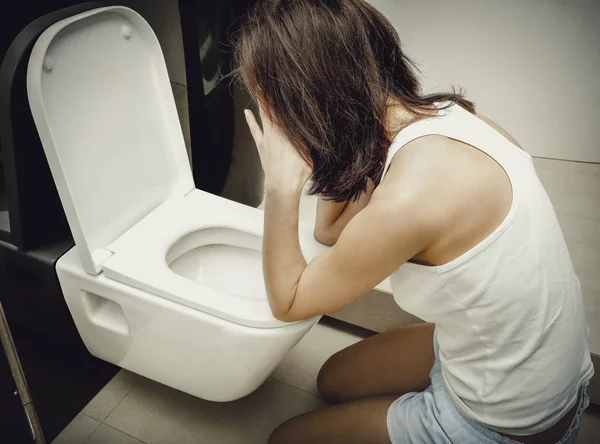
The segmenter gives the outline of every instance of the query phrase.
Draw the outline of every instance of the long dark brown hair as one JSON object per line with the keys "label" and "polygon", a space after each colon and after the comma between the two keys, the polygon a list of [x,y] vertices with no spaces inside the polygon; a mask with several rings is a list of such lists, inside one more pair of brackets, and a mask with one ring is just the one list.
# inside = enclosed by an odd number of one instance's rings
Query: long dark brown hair
{"label": "long dark brown hair", "polygon": [[338,202],[356,198],[365,191],[368,177],[377,184],[380,180],[391,140],[387,119],[390,101],[398,103],[417,120],[431,114],[435,102],[448,102],[444,107],[457,103],[474,113],[474,104],[464,98],[460,91],[422,95],[415,64],[402,52],[399,36],[392,25],[380,12],[363,0],[267,0],[258,2],[241,27],[235,45],[235,67],[233,74],[262,106],[269,117],[282,130],[305,160],[313,166],[311,193]]}

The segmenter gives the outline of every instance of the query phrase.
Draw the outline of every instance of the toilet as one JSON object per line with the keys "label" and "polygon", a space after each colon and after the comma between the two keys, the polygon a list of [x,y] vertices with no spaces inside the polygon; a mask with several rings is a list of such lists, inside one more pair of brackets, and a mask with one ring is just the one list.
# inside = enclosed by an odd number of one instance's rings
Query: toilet
{"label": "toilet", "polygon": [[[210,401],[231,401],[251,393],[265,381],[283,357],[316,323],[319,317],[288,324],[273,318],[267,301],[262,272],[261,255],[263,211],[195,189],[193,178],[161,48],[151,28],[139,14],[125,7],[113,6],[84,12],[51,25],[35,43],[28,65],[27,90],[32,114],[76,244],[57,262],[56,269],[64,297],[82,340],[92,355],[174,388]],[[311,227],[300,222],[299,233],[303,253],[308,261],[327,248],[313,240]]]}

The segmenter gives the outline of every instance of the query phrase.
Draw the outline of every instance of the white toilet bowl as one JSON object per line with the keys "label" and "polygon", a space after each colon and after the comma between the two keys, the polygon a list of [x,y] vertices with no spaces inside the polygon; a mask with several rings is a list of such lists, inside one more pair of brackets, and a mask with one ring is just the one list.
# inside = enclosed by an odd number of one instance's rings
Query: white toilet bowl
{"label": "white toilet bowl", "polygon": [[[288,324],[273,318],[265,293],[261,260],[263,212],[195,189],[162,53],[155,35],[141,16],[125,7],[108,7],[86,12],[57,23],[46,30],[35,44],[29,63],[27,85],[32,113],[77,246],[57,262],[57,273],[66,301],[82,339],[93,355],[142,375],[204,399],[226,402],[246,395],[262,384],[286,353],[317,322],[318,318]],[[325,249],[312,239],[312,228],[300,223],[301,247],[308,260]]]}

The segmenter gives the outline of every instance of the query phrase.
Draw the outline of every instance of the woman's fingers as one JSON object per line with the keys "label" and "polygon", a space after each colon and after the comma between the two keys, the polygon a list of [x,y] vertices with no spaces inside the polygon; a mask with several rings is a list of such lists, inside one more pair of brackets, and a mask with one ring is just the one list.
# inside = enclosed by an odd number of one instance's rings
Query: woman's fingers
{"label": "woman's fingers", "polygon": [[262,131],[256,120],[254,115],[251,110],[245,108],[244,112],[246,120],[253,138],[258,149],[260,150],[261,146],[262,138],[263,136]]}

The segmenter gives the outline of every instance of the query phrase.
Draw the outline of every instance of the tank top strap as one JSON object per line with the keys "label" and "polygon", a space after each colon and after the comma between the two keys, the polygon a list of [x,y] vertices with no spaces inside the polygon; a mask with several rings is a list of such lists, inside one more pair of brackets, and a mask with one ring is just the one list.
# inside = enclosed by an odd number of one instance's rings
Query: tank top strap
{"label": "tank top strap", "polygon": [[[397,134],[389,148],[384,171],[385,176],[396,153],[409,143],[421,137],[429,135],[441,135],[468,144],[492,157],[506,172],[512,182],[515,175],[518,175],[524,158],[532,158],[491,126],[473,114],[456,104],[454,104],[448,108],[440,110],[437,116],[418,121],[405,127]],[[441,104],[436,104],[439,108]]]}

